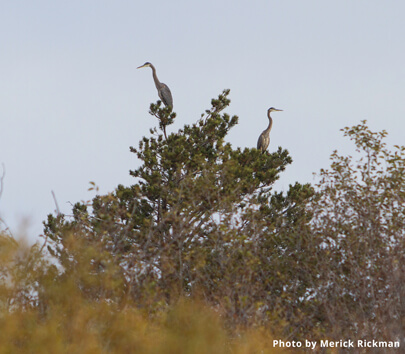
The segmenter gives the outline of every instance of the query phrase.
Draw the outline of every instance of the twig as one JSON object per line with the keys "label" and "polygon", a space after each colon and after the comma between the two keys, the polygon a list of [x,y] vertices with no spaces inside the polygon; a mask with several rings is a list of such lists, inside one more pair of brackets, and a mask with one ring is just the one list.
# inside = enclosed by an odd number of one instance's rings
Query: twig
{"label": "twig", "polygon": [[[52,189],[51,193],[53,197],[55,203],[57,215],[61,215],[61,214],[56,197],[54,192]],[[44,242],[43,244],[39,251],[41,254],[46,245],[48,240],[48,236],[46,233]]]}
{"label": "twig", "polygon": [[2,163],[2,167],[3,171],[2,175],[0,179],[0,199],[3,191],[4,182],[5,174],[6,172],[4,163]]}
{"label": "twig", "polygon": [[55,203],[57,214],[58,215],[62,214],[60,212],[60,211],[56,197],[54,191],[52,190],[51,192]]}
{"label": "twig", "polygon": [[0,230],[0,233],[4,232],[6,234],[12,239],[15,240],[13,234],[10,229],[6,222],[0,217],[0,224],[3,224],[5,228],[4,230]]}
{"label": "twig", "polygon": [[[0,199],[3,192],[4,182],[6,171],[4,163],[2,163],[2,167],[3,171],[2,175],[0,178]],[[8,233],[9,236],[13,239],[14,239],[14,237],[7,224],[0,216],[0,224],[3,224],[5,228],[4,232]]]}

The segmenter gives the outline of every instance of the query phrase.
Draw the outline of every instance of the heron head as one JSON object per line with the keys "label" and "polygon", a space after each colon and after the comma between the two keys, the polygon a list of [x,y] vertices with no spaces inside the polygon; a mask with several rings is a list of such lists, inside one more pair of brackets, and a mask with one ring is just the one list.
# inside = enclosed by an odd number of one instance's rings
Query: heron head
{"label": "heron head", "polygon": [[275,107],[272,107],[268,109],[268,113],[276,111],[282,111],[284,110],[273,108]]}
{"label": "heron head", "polygon": [[138,67],[137,69],[145,67],[150,67],[151,65],[151,63],[150,62],[146,62],[146,63]]}

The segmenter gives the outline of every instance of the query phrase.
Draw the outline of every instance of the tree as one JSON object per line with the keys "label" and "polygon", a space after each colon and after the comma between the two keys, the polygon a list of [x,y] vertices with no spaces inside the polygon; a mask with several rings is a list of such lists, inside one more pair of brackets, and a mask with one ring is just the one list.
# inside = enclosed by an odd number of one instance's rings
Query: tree
{"label": "tree", "polygon": [[319,183],[317,187],[318,197],[311,207],[313,218],[311,222],[311,232],[314,240],[316,263],[307,263],[305,270],[313,275],[312,290],[308,295],[311,311],[309,317],[322,322],[325,334],[337,340],[343,338],[360,339],[403,340],[405,311],[405,258],[405,146],[394,146],[393,152],[388,149],[384,140],[386,132],[371,132],[364,120],[358,125],[343,129],[344,134],[354,142],[359,158],[355,159],[351,156],[341,156],[335,150],[331,156],[331,170],[321,170]]}
{"label": "tree", "polygon": [[[73,237],[87,244],[100,244],[102,250],[112,256],[126,284],[126,295],[136,300],[139,306],[152,310],[172,303],[182,296],[195,296],[221,308],[234,325],[251,323],[257,319],[268,320],[268,314],[279,300],[284,287],[282,282],[286,280],[285,271],[293,274],[296,264],[285,257],[296,249],[294,238],[289,240],[288,230],[294,230],[308,224],[309,219],[305,206],[314,194],[311,186],[297,184],[292,186],[286,195],[272,192],[272,186],[292,158],[280,146],[276,152],[263,154],[255,148],[234,148],[224,140],[230,129],[237,124],[239,118],[222,112],[229,104],[229,90],[225,90],[196,123],[185,126],[176,133],[166,134],[166,128],[174,122],[175,114],[166,108],[161,108],[160,102],[151,105],[150,114],[158,118],[160,129],[151,129],[151,136],[142,138],[138,148],[129,148],[142,162],[140,167],[129,172],[137,181],[130,187],[119,185],[113,193],[95,197],[90,206],[78,202],[73,209],[73,219],[62,215],[48,217],[44,233],[54,243],[48,248],[66,270],[77,261],[66,243]],[[104,267],[96,253],[92,265],[94,272],[102,273]],[[295,285],[295,290],[304,294],[305,286]]]}

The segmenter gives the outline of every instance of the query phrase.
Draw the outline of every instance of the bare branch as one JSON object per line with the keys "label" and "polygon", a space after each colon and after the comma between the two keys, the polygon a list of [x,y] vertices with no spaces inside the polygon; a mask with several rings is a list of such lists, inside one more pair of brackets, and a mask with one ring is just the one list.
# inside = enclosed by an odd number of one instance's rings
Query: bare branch
{"label": "bare branch", "polygon": [[[2,174],[0,178],[0,199],[1,197],[3,192],[4,184],[4,180],[6,172],[5,166],[3,162],[2,165],[2,170],[3,170]],[[5,229],[1,231],[4,232],[8,234],[12,239],[13,237],[13,235],[10,229],[5,221],[0,216],[0,224],[3,224],[5,228]]]}
{"label": "bare branch", "polygon": [[60,215],[61,214],[58,204],[54,191],[52,190],[51,192],[55,203],[57,214],[58,215]]}
{"label": "bare branch", "polygon": [[0,178],[0,199],[3,191],[4,182],[5,174],[6,172],[4,163],[2,163],[2,167],[3,171],[2,176]]}

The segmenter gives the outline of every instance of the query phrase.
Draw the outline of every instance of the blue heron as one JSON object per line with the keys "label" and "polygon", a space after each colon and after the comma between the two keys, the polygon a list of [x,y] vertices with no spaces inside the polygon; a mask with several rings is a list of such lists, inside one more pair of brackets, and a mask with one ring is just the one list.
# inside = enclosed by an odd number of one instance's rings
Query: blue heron
{"label": "blue heron", "polygon": [[173,107],[173,101],[171,92],[169,88],[166,84],[160,82],[157,77],[155,68],[150,62],[146,62],[146,63],[139,67],[137,68],[149,67],[152,69],[154,82],[156,87],[158,91],[158,94],[163,103],[168,107]]}
{"label": "blue heron", "polygon": [[272,127],[273,121],[273,120],[270,115],[271,112],[278,111],[282,111],[282,110],[272,107],[270,108],[269,108],[267,113],[269,121],[269,125],[268,125],[267,129],[262,132],[258,139],[257,145],[257,149],[262,151],[262,153],[264,153],[269,145],[270,141],[270,132]]}

